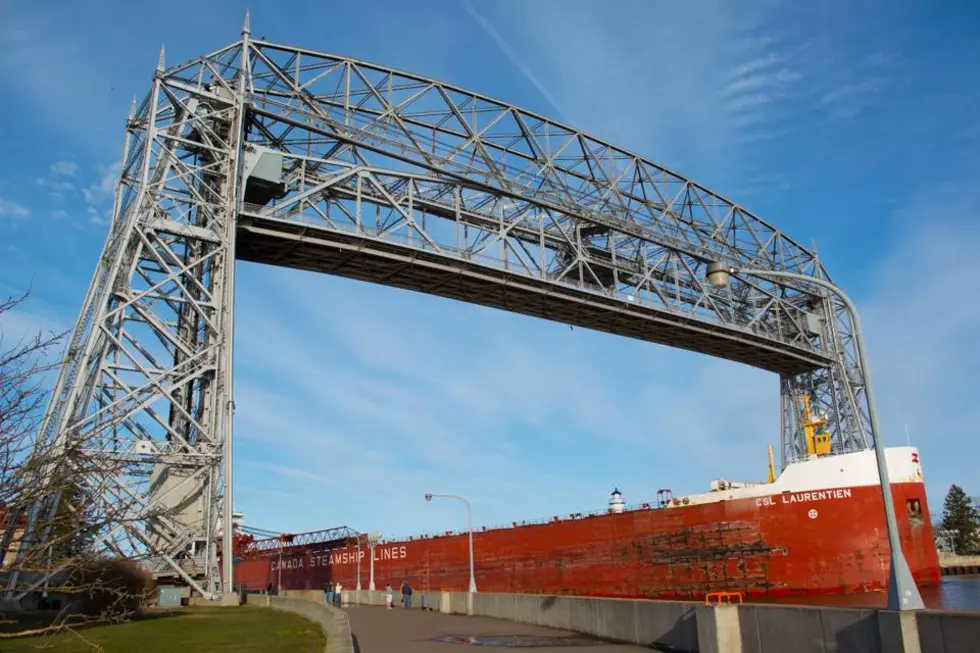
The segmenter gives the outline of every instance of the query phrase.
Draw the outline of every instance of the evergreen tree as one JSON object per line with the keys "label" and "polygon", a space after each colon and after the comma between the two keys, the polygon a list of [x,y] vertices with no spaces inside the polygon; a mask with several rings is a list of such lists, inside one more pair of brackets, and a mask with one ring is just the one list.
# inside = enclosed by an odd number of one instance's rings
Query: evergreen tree
{"label": "evergreen tree", "polygon": [[953,538],[956,553],[963,554],[971,553],[977,548],[978,536],[980,536],[980,514],[962,488],[954,484],[950,489],[945,499],[942,524],[942,529],[957,531]]}

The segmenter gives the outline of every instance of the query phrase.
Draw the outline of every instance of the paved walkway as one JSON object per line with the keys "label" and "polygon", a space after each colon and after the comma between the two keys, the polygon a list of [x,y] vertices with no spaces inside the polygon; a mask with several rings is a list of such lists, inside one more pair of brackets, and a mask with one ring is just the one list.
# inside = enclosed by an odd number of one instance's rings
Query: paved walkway
{"label": "paved walkway", "polygon": [[[515,651],[515,644],[524,644],[520,648],[532,646],[535,652],[590,653],[649,653],[650,649],[609,643],[568,632],[489,618],[445,614],[417,609],[405,610],[399,607],[391,610],[377,607],[351,606],[348,610],[350,624],[357,649],[362,653],[489,653],[495,651]],[[472,636],[486,636],[489,645],[475,646],[466,642],[466,638]],[[556,639],[546,646],[539,638]],[[455,641],[437,641],[439,637],[450,638]],[[512,636],[533,636],[528,639]]]}

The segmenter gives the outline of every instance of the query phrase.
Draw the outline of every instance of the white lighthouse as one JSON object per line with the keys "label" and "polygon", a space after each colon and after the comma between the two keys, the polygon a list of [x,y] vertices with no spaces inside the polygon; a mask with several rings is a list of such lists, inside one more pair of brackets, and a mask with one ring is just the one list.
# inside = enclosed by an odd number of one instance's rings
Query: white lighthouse
{"label": "white lighthouse", "polygon": [[614,488],[609,501],[609,512],[614,513],[620,513],[624,512],[626,504],[618,488]]}

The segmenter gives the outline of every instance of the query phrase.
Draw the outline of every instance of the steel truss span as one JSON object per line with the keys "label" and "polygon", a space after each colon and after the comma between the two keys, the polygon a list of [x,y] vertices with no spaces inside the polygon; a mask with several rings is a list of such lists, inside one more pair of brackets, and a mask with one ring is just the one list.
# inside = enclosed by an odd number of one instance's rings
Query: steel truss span
{"label": "steel truss span", "polygon": [[[216,543],[231,527],[232,373],[234,258],[318,271],[464,300],[726,358],[775,372],[780,376],[784,464],[805,454],[799,397],[805,392],[827,417],[836,452],[869,446],[863,379],[844,307],[812,285],[741,275],[725,290],[712,289],[704,279],[708,263],[721,260],[739,268],[782,270],[828,279],[818,257],[749,211],[658,164],[543,116],[442,82],[348,58],[250,38],[247,22],[240,41],[197,59],[167,69],[162,55],[149,92],[129,117],[111,227],[69,347],[39,441],[41,446],[73,451],[73,464],[106,521],[99,538],[113,551],[149,561],[160,575],[177,575],[213,596],[231,574],[231,555],[219,571]],[[32,523],[58,505],[53,500],[32,507]],[[45,534],[30,526],[28,540]]]}
{"label": "steel truss span", "polygon": [[261,539],[255,539],[243,544],[239,553],[243,556],[255,555],[297,546],[323,545],[325,549],[340,548],[359,541],[361,534],[346,526],[294,534],[281,534],[277,537],[269,537]]}

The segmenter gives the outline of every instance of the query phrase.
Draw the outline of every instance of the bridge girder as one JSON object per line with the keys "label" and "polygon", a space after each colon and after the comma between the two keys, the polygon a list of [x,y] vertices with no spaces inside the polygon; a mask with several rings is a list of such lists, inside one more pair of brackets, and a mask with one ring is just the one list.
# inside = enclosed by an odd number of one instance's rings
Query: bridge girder
{"label": "bridge girder", "polygon": [[[543,116],[442,82],[348,58],[252,39],[246,29],[240,41],[177,67],[158,66],[150,91],[128,120],[123,161],[109,234],[69,346],[38,441],[38,452],[72,450],[71,464],[106,520],[98,536],[113,550],[148,561],[162,575],[178,575],[212,595],[230,575],[230,555],[223,573],[218,569],[216,541],[231,529],[232,315],[235,258],[336,274],[478,303],[723,357],[780,374],[784,465],[805,455],[798,396],[805,392],[828,418],[835,452],[868,447],[870,431],[848,317],[836,300],[805,284],[740,275],[727,290],[711,289],[704,277],[710,261],[829,278],[817,256],[748,211],[671,170]],[[44,540],[45,515],[57,510],[57,496],[32,506],[24,543]]]}

